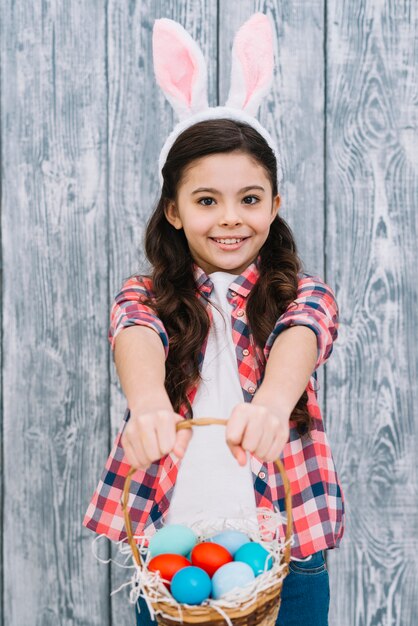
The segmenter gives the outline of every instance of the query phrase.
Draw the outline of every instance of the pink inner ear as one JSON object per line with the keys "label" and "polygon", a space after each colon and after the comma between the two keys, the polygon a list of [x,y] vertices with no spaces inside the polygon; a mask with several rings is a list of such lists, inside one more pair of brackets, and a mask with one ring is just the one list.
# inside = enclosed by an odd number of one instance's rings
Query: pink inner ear
{"label": "pink inner ear", "polygon": [[273,41],[271,27],[267,19],[264,15],[256,15],[243,26],[235,42],[236,46],[235,50],[242,67],[246,88],[246,98],[242,108],[244,108],[252,97],[255,92],[261,90],[270,79],[273,71]]}
{"label": "pink inner ear", "polygon": [[177,34],[174,29],[168,32],[164,28],[159,27],[154,40],[154,69],[158,83],[164,92],[185,103],[190,107],[192,99],[192,90],[196,67],[194,61],[185,45],[184,41],[179,39]]}

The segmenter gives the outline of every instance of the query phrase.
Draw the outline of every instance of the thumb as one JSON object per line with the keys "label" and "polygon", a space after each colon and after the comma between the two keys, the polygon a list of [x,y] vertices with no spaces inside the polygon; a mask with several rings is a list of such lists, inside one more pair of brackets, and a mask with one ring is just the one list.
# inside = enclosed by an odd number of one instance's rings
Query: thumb
{"label": "thumb", "polygon": [[246,465],[247,459],[246,453],[243,448],[239,445],[233,444],[228,442],[228,445],[234,457],[237,461],[240,466],[244,466]]}
{"label": "thumb", "polygon": [[[180,430],[176,432],[176,437],[173,452],[178,458],[183,458],[193,434],[192,432],[192,428],[186,428]],[[185,421],[183,417],[179,416],[175,421],[176,424]]]}

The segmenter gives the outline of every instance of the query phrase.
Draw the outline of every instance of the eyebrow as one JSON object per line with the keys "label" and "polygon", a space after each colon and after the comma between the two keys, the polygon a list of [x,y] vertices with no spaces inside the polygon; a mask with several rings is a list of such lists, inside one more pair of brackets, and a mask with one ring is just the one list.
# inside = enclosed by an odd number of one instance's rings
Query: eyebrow
{"label": "eyebrow", "polygon": [[[213,188],[207,188],[201,187],[194,190],[191,195],[202,192],[210,192],[216,194],[220,194],[221,192]],[[254,189],[258,189],[262,191],[266,191],[265,190],[262,186],[256,185],[251,185],[245,187],[241,189],[237,192],[238,194]]]}

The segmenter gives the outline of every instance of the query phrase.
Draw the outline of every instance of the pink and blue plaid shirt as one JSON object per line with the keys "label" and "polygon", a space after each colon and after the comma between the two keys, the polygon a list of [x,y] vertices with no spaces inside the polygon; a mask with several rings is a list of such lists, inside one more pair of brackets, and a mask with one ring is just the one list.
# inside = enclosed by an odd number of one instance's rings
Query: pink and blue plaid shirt
{"label": "pink and blue plaid shirt", "polygon": [[[247,323],[246,312],[247,297],[260,275],[256,259],[230,286],[227,297],[232,306],[231,316],[233,341],[236,347],[237,363],[244,401],[250,402],[262,381],[266,362],[275,339],[284,330],[294,325],[309,326],[317,336],[317,358],[314,370],[306,389],[308,396],[308,408],[313,420],[311,438],[299,436],[294,422],[290,422],[290,435],[281,455],[291,486],[294,542],[291,555],[300,558],[321,550],[338,547],[344,531],[344,499],[317,400],[317,382],[316,369],[330,358],[338,327],[338,308],[333,291],[319,277],[301,273],[299,277],[297,297],[278,319],[262,350],[256,345]],[[137,470],[131,479],[130,510],[133,533],[151,535],[161,527],[168,510],[181,460],[169,453],[145,470]],[[128,407],[97,487],[90,502],[83,521],[84,526],[115,541],[126,538],[121,500],[125,478],[130,468],[121,444],[121,436],[131,413]],[[139,275],[127,280],[115,298],[110,315],[109,341],[113,351],[116,336],[124,328],[135,324],[148,326],[156,331],[161,338],[167,358],[169,347],[169,338],[163,324],[152,308],[142,303],[143,296],[153,296],[151,278]],[[278,508],[285,514],[284,488],[280,474],[274,462],[262,462],[250,452],[250,461],[257,507]],[[210,296],[213,286],[209,276],[194,263],[194,273],[197,287],[195,295],[203,301],[212,323],[211,307],[201,295]],[[192,405],[197,389],[197,385],[189,390],[188,399]],[[178,412],[185,418],[191,417],[185,403]],[[206,338],[201,350],[199,364],[203,362],[207,342]],[[280,534],[284,537],[285,529],[281,529]]]}

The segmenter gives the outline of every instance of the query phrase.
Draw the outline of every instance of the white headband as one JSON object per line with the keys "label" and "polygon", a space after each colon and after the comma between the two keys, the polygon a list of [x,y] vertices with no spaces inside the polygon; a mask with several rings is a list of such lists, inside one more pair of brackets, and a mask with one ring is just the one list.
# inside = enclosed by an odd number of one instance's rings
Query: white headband
{"label": "white headband", "polygon": [[240,27],[235,36],[232,51],[231,86],[225,106],[209,107],[207,97],[207,71],[205,59],[199,46],[189,34],[178,22],[165,18],[155,20],[153,31],[153,52],[154,70],[157,82],[180,120],[169,135],[164,144],[159,157],[159,179],[162,187],[163,181],[162,170],[169,151],[178,136],[186,129],[198,122],[213,119],[227,118],[249,124],[263,137],[274,153],[277,163],[277,183],[279,187],[282,180],[281,158],[275,141],[270,134],[255,117],[263,97],[269,92],[272,82],[274,65],[273,42],[273,29],[269,18],[261,13],[256,13]]}

